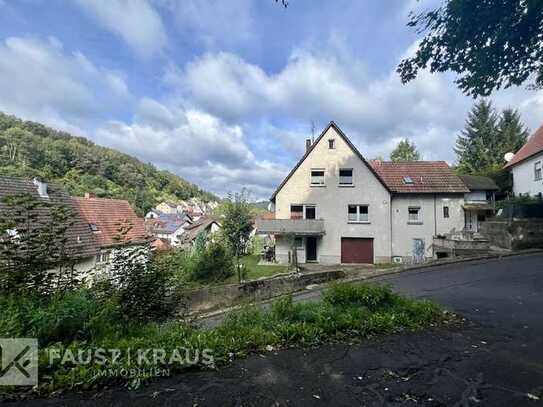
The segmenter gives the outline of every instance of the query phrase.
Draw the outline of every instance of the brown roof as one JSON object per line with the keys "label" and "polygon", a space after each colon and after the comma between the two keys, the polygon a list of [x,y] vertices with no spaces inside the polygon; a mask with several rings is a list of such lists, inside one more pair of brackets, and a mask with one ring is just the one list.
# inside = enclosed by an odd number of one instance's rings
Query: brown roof
{"label": "brown roof", "polygon": [[100,247],[106,247],[146,242],[148,240],[143,219],[139,218],[126,200],[109,199],[99,198],[85,198],[75,197],[72,198],[82,217],[86,222],[88,227],[95,225],[97,230],[93,233]]}
{"label": "brown roof", "polygon": [[[390,191],[396,193],[463,193],[470,191],[461,180],[448,165],[445,161],[420,161],[388,162],[375,160],[370,162],[377,174],[385,183]],[[406,176],[410,178],[412,183],[405,183]]]}
{"label": "brown roof", "polygon": [[541,126],[528,140],[524,146],[514,155],[513,159],[506,164],[504,168],[509,168],[521,162],[538,153],[543,151],[543,126]]}
{"label": "brown roof", "polygon": [[[4,176],[0,176],[0,216],[6,216],[11,211],[10,207],[3,202],[5,197],[22,194],[27,194],[41,201],[50,203],[52,207],[59,206],[64,206],[73,213],[72,224],[65,233],[66,240],[66,250],[70,258],[83,258],[93,256],[97,253],[98,249],[96,241],[86,222],[80,217],[78,211],[69,195],[59,186],[55,184],[47,184],[47,191],[48,198],[42,198],[38,193],[37,187],[32,180]],[[51,215],[50,208],[39,207],[33,211],[38,215],[37,222],[47,222]]]}
{"label": "brown roof", "polygon": [[309,155],[315,147],[324,136],[330,127],[333,127],[339,135],[340,135],[353,151],[362,161],[374,174],[388,191],[387,185],[377,175],[372,167],[365,159],[355,146],[352,143],[335,122],[331,121],[324,129],[319,136],[294,167],[274,192],[269,200],[274,200],[277,194],[291,177],[303,162]]}
{"label": "brown roof", "polygon": [[197,237],[199,233],[205,231],[213,225],[211,224],[219,224],[214,219],[204,216],[199,219],[195,223],[190,225],[185,228],[185,232],[181,236],[183,242],[191,242]]}

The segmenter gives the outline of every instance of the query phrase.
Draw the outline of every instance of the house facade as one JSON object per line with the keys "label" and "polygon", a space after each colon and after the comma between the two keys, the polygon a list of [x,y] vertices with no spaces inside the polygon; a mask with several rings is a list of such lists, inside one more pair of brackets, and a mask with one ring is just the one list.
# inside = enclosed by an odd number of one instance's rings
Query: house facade
{"label": "house facade", "polygon": [[543,125],[530,137],[526,143],[504,167],[512,172],[513,180],[513,191],[516,196],[530,196],[534,197],[543,195]]}
{"label": "house facade", "polygon": [[289,263],[295,246],[298,262],[317,262],[325,264],[354,263],[383,263],[393,261],[413,262],[433,257],[432,246],[433,236],[464,229],[464,194],[471,192],[445,162],[410,162],[396,163],[376,161],[368,162],[335,123],[331,122],[312,145],[309,139],[306,145],[306,153],[275,191],[271,198],[274,219],[257,219],[257,231],[262,234],[274,234],[276,243],[276,260],[281,263]]}
{"label": "house facade", "polygon": [[495,182],[490,178],[482,176],[464,175],[459,176],[470,191],[464,195],[464,207],[465,221],[464,230],[470,232],[479,233],[481,223],[485,221],[487,217],[493,215],[495,210],[495,192],[500,189]]}

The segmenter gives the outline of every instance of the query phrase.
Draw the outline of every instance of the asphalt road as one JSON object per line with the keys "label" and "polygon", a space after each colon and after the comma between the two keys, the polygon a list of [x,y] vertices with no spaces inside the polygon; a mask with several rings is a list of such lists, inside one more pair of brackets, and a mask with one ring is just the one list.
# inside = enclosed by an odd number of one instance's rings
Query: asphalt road
{"label": "asphalt road", "polygon": [[[236,362],[217,372],[194,372],[159,380],[136,392],[114,389],[98,393],[68,394],[56,399],[27,401],[26,405],[86,405],[149,406],[153,405],[190,406],[277,406],[286,405],[329,406],[382,406],[386,405],[472,406],[543,406],[543,255],[539,254],[442,266],[378,278],[375,282],[391,284],[395,290],[412,296],[429,298],[466,317],[466,323],[461,326],[436,328],[425,331],[371,340],[355,344],[332,344],[309,350],[293,349],[256,355]],[[312,300],[318,297],[319,292],[303,294],[298,300]]]}

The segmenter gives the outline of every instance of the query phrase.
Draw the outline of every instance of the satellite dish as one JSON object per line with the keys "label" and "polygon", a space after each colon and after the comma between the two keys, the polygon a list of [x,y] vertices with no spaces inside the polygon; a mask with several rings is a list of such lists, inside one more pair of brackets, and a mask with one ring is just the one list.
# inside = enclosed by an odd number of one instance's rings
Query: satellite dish
{"label": "satellite dish", "polygon": [[514,153],[509,152],[504,155],[504,158],[506,162],[510,162],[513,158],[514,157]]}

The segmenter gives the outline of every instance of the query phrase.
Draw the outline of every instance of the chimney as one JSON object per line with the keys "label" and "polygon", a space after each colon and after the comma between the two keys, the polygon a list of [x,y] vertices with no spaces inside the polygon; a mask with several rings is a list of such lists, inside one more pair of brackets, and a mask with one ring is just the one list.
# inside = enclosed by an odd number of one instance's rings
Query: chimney
{"label": "chimney", "polygon": [[311,147],[312,144],[311,139],[306,139],[305,145],[306,147],[306,153],[308,152]]}
{"label": "chimney", "polygon": [[96,198],[96,194],[91,192],[86,192],[85,195],[85,199],[87,199]]}
{"label": "chimney", "polygon": [[33,179],[33,183],[36,187],[37,185],[37,191],[40,197],[43,198],[49,198],[47,191],[47,183],[41,181],[36,178]]}

